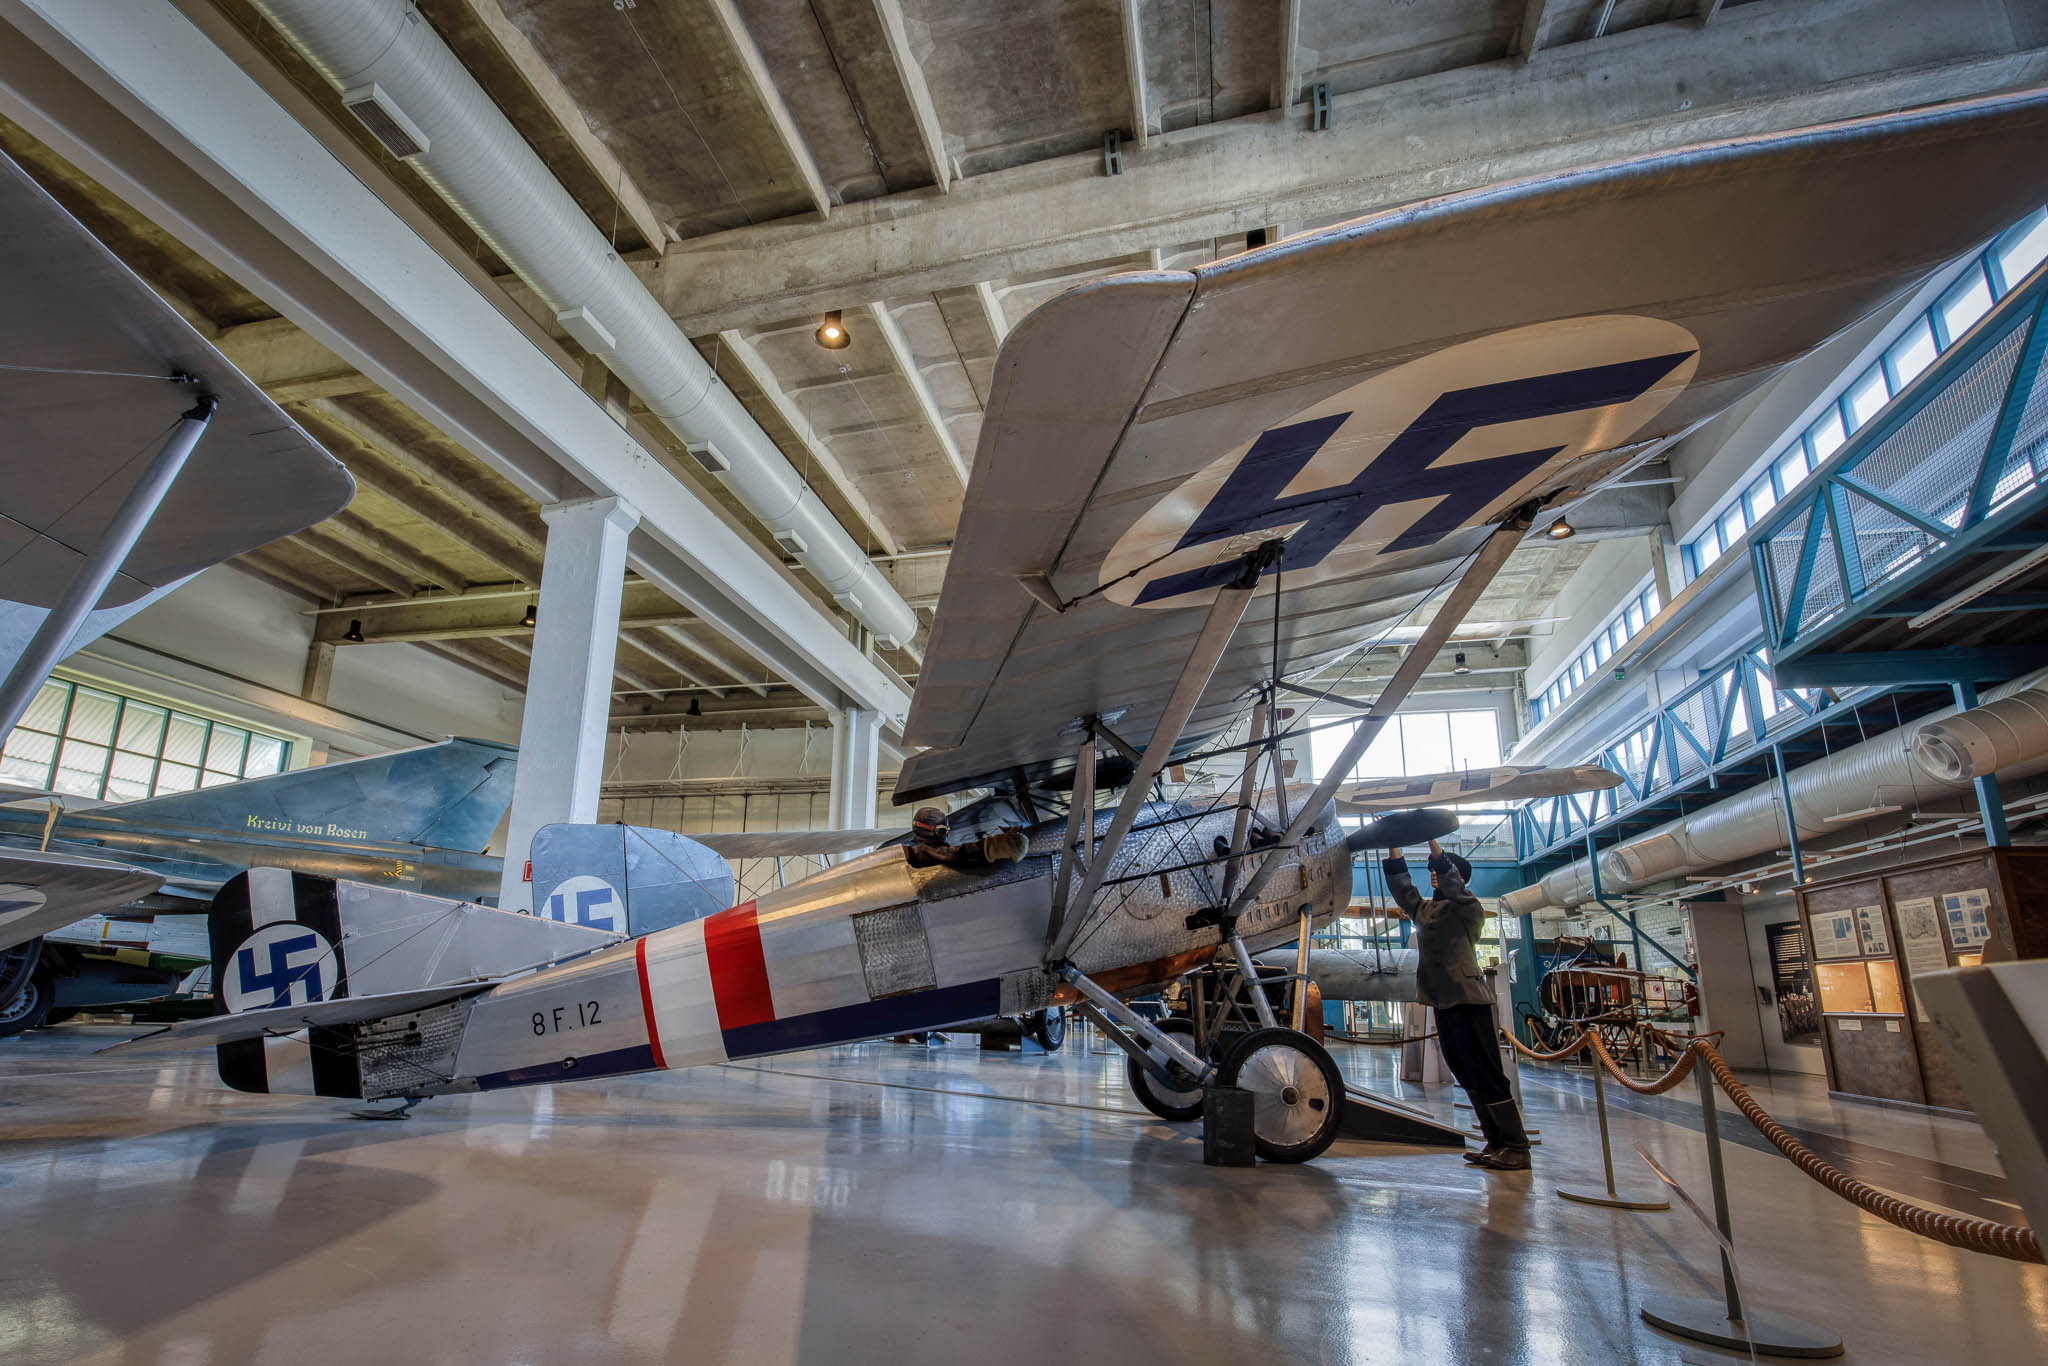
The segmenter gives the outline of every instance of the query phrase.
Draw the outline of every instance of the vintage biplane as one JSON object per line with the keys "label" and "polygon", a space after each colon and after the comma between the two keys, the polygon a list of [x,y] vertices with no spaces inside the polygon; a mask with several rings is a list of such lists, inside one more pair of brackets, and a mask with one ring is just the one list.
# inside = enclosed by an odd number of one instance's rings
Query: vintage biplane
{"label": "vintage biplane", "polygon": [[[1028,836],[1019,859],[921,866],[901,844],[869,852],[750,902],[634,938],[387,889],[260,874],[224,892],[213,915],[221,1014],[123,1047],[219,1044],[223,1077],[243,1088],[405,1099],[711,1063],[912,1032],[1071,1002],[1132,1057],[1143,1090],[1184,1113],[1210,1081],[1253,1090],[1257,1147],[1270,1160],[1314,1157],[1337,1133],[1346,1092],[1330,1056],[1252,989],[1253,1028],[1167,1032],[1126,1001],[1193,973],[1210,999],[1238,1002],[1256,952],[1295,940],[1349,901],[1353,850],[1331,803],[1373,738],[1533,524],[1742,399],[1793,361],[2040,203],[2048,184],[2048,95],[2034,92],[1646,156],[1419,203],[1188,270],[1141,271],[1075,287],[1026,317],[1002,347],[953,554],[909,718],[898,802],[993,789],[954,829],[1014,821]],[[1303,716],[1279,724],[1278,693],[1402,623],[1421,630],[1318,784],[1291,789],[1264,776]],[[1174,799],[1156,785],[1169,763],[1241,768],[1219,793]],[[1104,801],[1097,760],[1122,759],[1122,795]]]}

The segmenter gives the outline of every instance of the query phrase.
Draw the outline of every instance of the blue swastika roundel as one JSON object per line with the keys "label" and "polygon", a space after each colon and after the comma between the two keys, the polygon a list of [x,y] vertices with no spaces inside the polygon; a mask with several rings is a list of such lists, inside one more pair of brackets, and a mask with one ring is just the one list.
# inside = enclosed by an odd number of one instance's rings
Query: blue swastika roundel
{"label": "blue swastika roundel", "polygon": [[1374,557],[1430,546],[1454,530],[1494,520],[1532,494],[1558,485],[1560,472],[1580,457],[1622,444],[1683,391],[1697,367],[1697,342],[1686,329],[1661,319],[1609,314],[1534,325],[1462,342],[1373,374],[1268,429],[1195,474],[1155,505],[1122,536],[1102,564],[1100,579],[1108,599],[1131,607],[1180,606],[1203,602],[1237,573],[1241,557],[1265,540],[1283,540],[1285,581],[1296,588],[1355,572]]}
{"label": "blue swastika roundel", "polygon": [[329,999],[339,980],[339,967],[333,947],[320,933],[296,921],[276,921],[261,926],[238,946],[224,966],[220,995],[230,1013],[291,1005],[304,1005]]}

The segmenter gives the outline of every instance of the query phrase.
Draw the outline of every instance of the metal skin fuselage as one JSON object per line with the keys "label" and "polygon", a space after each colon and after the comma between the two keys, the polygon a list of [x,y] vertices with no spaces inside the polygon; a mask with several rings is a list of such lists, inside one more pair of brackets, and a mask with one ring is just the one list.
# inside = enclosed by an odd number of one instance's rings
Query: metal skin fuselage
{"label": "metal skin fuselage", "polygon": [[[880,849],[746,904],[515,979],[474,998],[379,1022],[359,1040],[364,1097],[421,1096],[723,1062],[1014,1015],[1076,999],[1043,959],[1063,819],[1034,826],[1025,859],[985,869],[913,868],[900,845]],[[1160,985],[1210,959],[1221,941],[1217,927],[1189,928],[1188,917],[1220,904],[1214,842],[1231,838],[1235,809],[1186,803],[1148,805],[1113,860],[1068,959],[1107,990],[1127,995]],[[1246,874],[1265,857],[1284,861],[1262,896],[1239,917],[1238,930],[1252,950],[1294,940],[1304,906],[1320,924],[1349,898],[1351,857],[1333,816],[1326,813],[1293,849],[1245,855]],[[450,1079],[422,1084],[429,1069]],[[399,1040],[430,1040],[410,1050]]]}

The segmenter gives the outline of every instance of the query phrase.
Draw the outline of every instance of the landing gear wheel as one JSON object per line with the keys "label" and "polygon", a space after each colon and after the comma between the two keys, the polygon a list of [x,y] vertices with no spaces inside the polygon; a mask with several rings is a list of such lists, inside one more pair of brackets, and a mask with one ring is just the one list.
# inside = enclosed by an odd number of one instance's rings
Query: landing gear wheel
{"label": "landing gear wheel", "polygon": [[1058,1006],[1033,1013],[1027,1020],[1026,1033],[1038,1043],[1048,1053],[1057,1052],[1062,1046],[1066,1033],[1067,1023],[1064,1010]]}
{"label": "landing gear wheel", "polygon": [[[1185,1079],[1186,1085],[1176,1088],[1169,1088],[1134,1059],[1127,1058],[1127,1075],[1130,1085],[1142,1105],[1158,1117],[1173,1122],[1185,1122],[1199,1119],[1203,1111],[1203,1090],[1199,1083],[1187,1077],[1178,1066],[1172,1069],[1175,1077]],[[1171,1018],[1157,1023],[1162,1032],[1192,1041],[1193,1026],[1191,1021]]]}
{"label": "landing gear wheel", "polygon": [[53,981],[47,973],[37,972],[31,976],[13,999],[0,1007],[0,1038],[13,1036],[41,1026],[49,1015],[54,1000]]}
{"label": "landing gear wheel", "polygon": [[1331,1146],[1340,1128],[1344,1090],[1342,1076],[1327,1052],[1308,1035],[1285,1028],[1261,1028],[1245,1034],[1219,1062],[1216,1084],[1249,1090],[1254,1094],[1254,1138],[1258,1157],[1273,1162],[1298,1163],[1313,1159]]}

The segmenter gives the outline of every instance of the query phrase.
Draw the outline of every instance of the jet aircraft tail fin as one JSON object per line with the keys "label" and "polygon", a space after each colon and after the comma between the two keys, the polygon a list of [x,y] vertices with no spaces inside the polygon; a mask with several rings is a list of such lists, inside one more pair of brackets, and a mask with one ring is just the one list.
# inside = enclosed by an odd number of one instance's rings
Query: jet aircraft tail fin
{"label": "jet aircraft tail fin", "polygon": [[142,823],[158,821],[240,831],[368,843],[404,844],[481,853],[511,804],[517,749],[488,741],[453,739],[442,743],[109,807],[104,814]]}
{"label": "jet aircraft tail fin", "polygon": [[[423,991],[459,984],[479,985],[615,944],[619,934],[386,886],[343,881],[276,868],[256,868],[225,883],[213,900],[208,917],[216,1016],[322,1005],[347,997],[412,1001]],[[390,1094],[394,1078],[420,1084],[434,1080],[437,1046],[451,1049],[460,1036],[464,1002],[454,1001],[439,1026],[414,1029],[388,1030],[389,1019],[320,1023],[298,1032],[233,1039],[217,1047],[218,1070],[224,1084],[242,1091],[351,1097]]]}

